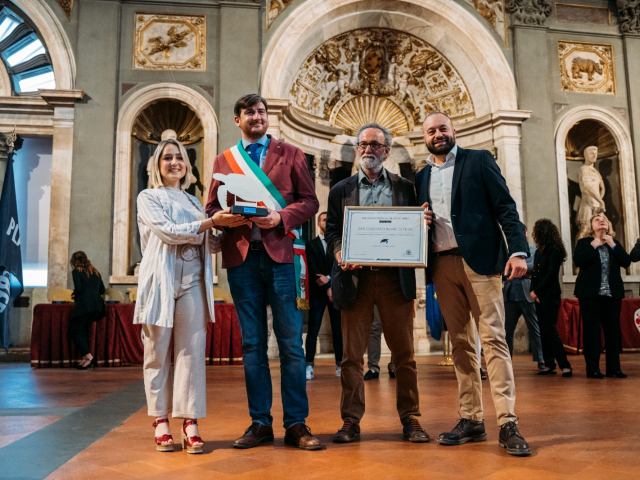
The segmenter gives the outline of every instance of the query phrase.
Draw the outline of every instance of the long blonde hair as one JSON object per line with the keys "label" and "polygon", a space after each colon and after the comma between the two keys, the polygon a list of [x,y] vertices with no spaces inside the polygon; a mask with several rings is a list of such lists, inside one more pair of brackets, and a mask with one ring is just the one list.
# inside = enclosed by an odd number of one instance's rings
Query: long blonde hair
{"label": "long blonde hair", "polygon": [[589,221],[589,228],[587,236],[594,237],[596,236],[594,231],[592,225],[593,220],[598,217],[602,217],[606,220],[608,225],[607,234],[614,238],[615,238],[615,231],[613,230],[613,226],[611,222],[608,218],[604,213],[597,213],[592,215]]}
{"label": "long blonde hair", "polygon": [[184,191],[191,185],[192,167],[187,153],[185,147],[177,140],[172,138],[161,141],[158,145],[153,155],[149,181],[151,186],[150,188],[159,188],[164,187],[160,170],[159,163],[166,145],[174,145],[178,147],[179,151],[182,156],[186,166],[186,172],[183,178],[180,179],[180,189]]}

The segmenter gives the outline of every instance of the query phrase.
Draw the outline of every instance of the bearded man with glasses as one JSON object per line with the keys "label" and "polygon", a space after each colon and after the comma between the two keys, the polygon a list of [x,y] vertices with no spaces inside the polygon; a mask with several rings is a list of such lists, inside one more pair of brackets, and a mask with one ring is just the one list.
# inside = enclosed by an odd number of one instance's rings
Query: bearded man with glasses
{"label": "bearded man with glasses", "polygon": [[386,341],[391,351],[397,379],[396,390],[397,408],[403,428],[404,438],[412,442],[429,442],[429,437],[418,421],[420,414],[416,362],[414,356],[413,325],[413,301],[416,297],[416,281],[414,268],[382,267],[366,267],[343,263],[341,249],[345,206],[398,207],[417,206],[415,190],[411,182],[384,169],[382,165],[390,152],[392,137],[387,129],[377,124],[367,124],[360,129],[357,136],[357,150],[361,167],[356,174],[336,184],[329,193],[325,238],[327,242],[327,251],[333,252],[337,261],[332,274],[332,293],[335,307],[341,309],[343,342],[341,414],[344,424],[332,439],[337,443],[348,443],[360,439],[360,422],[365,410],[363,369],[364,365],[363,357],[368,345],[374,314],[374,305],[378,308]]}

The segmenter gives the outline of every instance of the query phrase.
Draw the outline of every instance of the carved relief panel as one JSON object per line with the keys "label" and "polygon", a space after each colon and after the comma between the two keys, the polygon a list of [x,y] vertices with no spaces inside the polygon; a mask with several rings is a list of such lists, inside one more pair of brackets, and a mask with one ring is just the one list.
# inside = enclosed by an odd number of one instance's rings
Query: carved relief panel
{"label": "carved relief panel", "polygon": [[433,47],[417,37],[398,31],[380,28],[354,30],[341,34],[328,40],[313,51],[299,69],[290,91],[292,105],[320,122],[343,127],[350,135],[360,125],[375,120],[390,128],[395,135],[404,130],[412,130],[431,111],[446,111],[456,122],[475,118],[474,106],[466,86],[458,73],[444,56]]}
{"label": "carved relief panel", "polygon": [[505,0],[466,0],[467,3],[476,9],[481,16],[490,24],[506,44],[508,44],[507,31],[507,24],[505,18]]}
{"label": "carved relief panel", "polygon": [[275,20],[294,0],[267,0],[266,26],[268,30],[271,25]]}
{"label": "carved relief panel", "polygon": [[206,20],[204,15],[173,15],[150,13],[135,13],[135,31],[133,69],[160,70],[199,71],[206,71]]}
{"label": "carved relief panel", "polygon": [[558,48],[562,90],[575,92],[617,95],[613,51],[613,46],[609,44],[599,44],[580,42],[558,41]]}

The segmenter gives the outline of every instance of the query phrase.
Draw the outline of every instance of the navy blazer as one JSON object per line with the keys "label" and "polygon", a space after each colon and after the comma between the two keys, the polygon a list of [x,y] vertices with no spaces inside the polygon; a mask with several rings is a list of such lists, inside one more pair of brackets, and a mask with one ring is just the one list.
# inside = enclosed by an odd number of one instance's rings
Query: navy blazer
{"label": "navy blazer", "polygon": [[[491,153],[485,150],[469,150],[458,147],[455,163],[453,177],[451,207],[452,224],[458,246],[464,260],[473,271],[481,275],[494,275],[503,272],[509,257],[514,253],[526,252],[529,257],[529,252],[525,228],[521,222],[516,206],[498,166]],[[428,201],[431,209],[430,186],[431,165],[428,165],[416,174],[416,189],[418,196],[418,205]],[[435,225],[431,224],[430,239]]]}
{"label": "navy blazer", "polygon": [[559,277],[560,269],[563,263],[563,252],[553,247],[548,247],[543,250],[539,249],[535,252],[534,261],[534,268],[531,283],[530,290],[536,294],[542,301],[548,297],[551,298],[555,297],[560,299],[562,292]]}
{"label": "navy blazer", "polygon": [[[359,206],[358,174],[356,174],[343,180],[332,187],[329,194],[325,238],[327,245],[327,252],[336,253],[342,249],[342,241],[345,206]],[[353,307],[356,303],[358,283],[358,270],[343,271],[336,261],[334,262],[331,283],[333,302],[336,309],[345,310]],[[392,192],[392,206],[416,206],[416,196],[414,186],[410,181],[388,171],[387,172]],[[398,267],[402,293],[407,300],[416,299],[416,277],[414,268]]]}

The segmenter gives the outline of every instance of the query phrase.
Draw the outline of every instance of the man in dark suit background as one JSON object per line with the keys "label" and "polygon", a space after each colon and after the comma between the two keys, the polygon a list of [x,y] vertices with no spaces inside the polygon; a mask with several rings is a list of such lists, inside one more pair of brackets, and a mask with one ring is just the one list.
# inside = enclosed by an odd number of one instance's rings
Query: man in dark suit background
{"label": "man in dark suit background", "polygon": [[320,234],[306,244],[306,252],[309,274],[310,296],[310,307],[307,334],[305,345],[306,361],[306,380],[314,379],[314,360],[318,335],[325,310],[328,308],[332,334],[334,353],[336,364],[336,376],[341,376],[341,366],[343,351],[340,310],[334,309],[331,288],[331,272],[335,260],[332,253],[327,251],[327,244],[325,238],[327,212],[323,212],[318,215],[317,225]]}
{"label": "man in dark suit background", "polygon": [[[507,342],[511,356],[513,355],[513,343],[514,335],[520,316],[524,317],[528,330],[531,350],[533,354],[533,359],[538,365],[539,371],[545,368],[544,356],[542,350],[540,329],[536,313],[534,299],[530,296],[531,276],[536,248],[535,246],[529,245],[530,256],[526,259],[527,267],[527,272],[526,276],[510,280],[506,279],[503,286],[503,291],[505,310],[505,329]],[[523,224],[527,237],[526,225]]]}
{"label": "man in dark suit background", "polygon": [[506,448],[509,454],[520,456],[530,455],[530,448],[518,431],[515,411],[515,387],[511,359],[505,337],[505,314],[502,290],[502,272],[512,279],[522,277],[527,271],[528,248],[525,233],[512,197],[493,157],[488,151],[462,149],[456,145],[453,124],[447,114],[431,113],[423,124],[425,144],[432,155],[427,159],[428,165],[415,176],[419,203],[428,202],[433,211],[429,237],[430,253],[428,273],[436,287],[439,303],[453,342],[453,360],[459,387],[461,418],[454,430],[439,435],[438,442],[444,445],[458,445],[471,441],[486,441],[483,417],[481,382],[475,346],[476,330],[471,323],[474,318],[482,341],[493,399],[500,428],[499,445]]}
{"label": "man in dark suit background", "polygon": [[365,410],[363,369],[364,365],[363,357],[368,345],[373,319],[374,305],[378,308],[386,341],[392,353],[392,361],[396,367],[396,386],[397,408],[403,428],[403,436],[411,442],[429,442],[429,437],[416,418],[420,417],[416,362],[414,356],[413,333],[413,301],[416,296],[415,270],[411,268],[382,267],[364,267],[342,263],[342,241],[344,210],[345,206],[400,207],[416,206],[415,190],[411,182],[389,172],[382,166],[390,151],[392,139],[390,132],[379,124],[368,124],[361,128],[357,136],[357,151],[361,161],[361,168],[356,174],[336,184],[329,193],[326,237],[329,251],[334,253],[338,266],[331,277],[334,303],[342,311],[342,327],[344,346],[341,381],[342,385],[341,414],[344,424],[333,438],[334,442],[345,443],[357,440],[360,434],[360,422]]}

